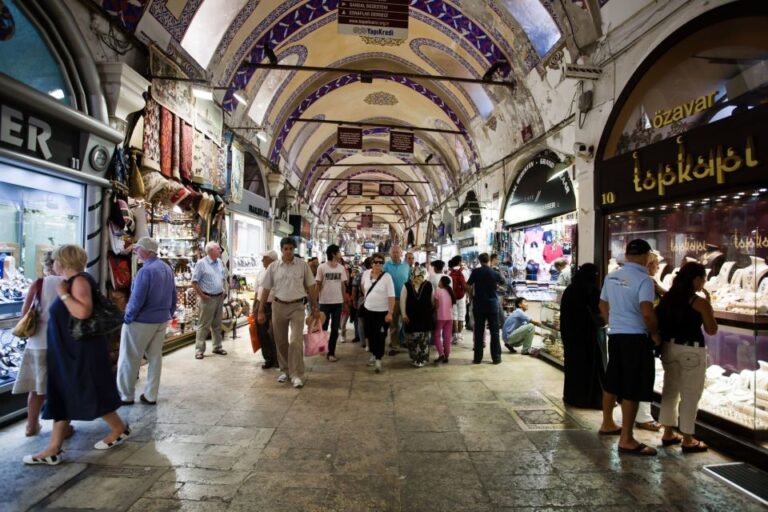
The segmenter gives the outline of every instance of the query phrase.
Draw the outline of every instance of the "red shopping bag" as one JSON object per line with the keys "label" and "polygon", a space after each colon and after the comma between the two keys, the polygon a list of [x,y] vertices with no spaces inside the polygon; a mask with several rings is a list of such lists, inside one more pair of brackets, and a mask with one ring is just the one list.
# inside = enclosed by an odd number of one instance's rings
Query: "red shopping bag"
{"label": "red shopping bag", "polygon": [[248,317],[249,329],[250,338],[252,347],[253,353],[257,352],[261,347],[260,340],[258,334],[257,324],[256,317],[256,312]]}
{"label": "red shopping bag", "polygon": [[328,344],[330,333],[326,331],[322,330],[322,323],[318,320],[316,320],[310,323],[309,330],[304,336],[304,356],[311,357],[320,354],[326,353],[328,349]]}

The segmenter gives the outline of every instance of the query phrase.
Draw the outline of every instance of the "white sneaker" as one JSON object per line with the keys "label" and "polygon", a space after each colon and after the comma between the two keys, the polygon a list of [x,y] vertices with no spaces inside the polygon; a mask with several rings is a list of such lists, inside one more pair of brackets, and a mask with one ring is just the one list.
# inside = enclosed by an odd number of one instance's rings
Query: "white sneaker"
{"label": "white sneaker", "polygon": [[304,384],[302,380],[300,378],[296,377],[292,380],[292,384],[294,388],[302,388]]}
{"label": "white sneaker", "polygon": [[277,382],[282,383],[284,383],[288,381],[289,379],[288,373],[282,372],[277,379]]}
{"label": "white sneaker", "polygon": [[367,364],[369,366],[374,366],[374,365],[376,361],[375,356],[371,355]]}
{"label": "white sneaker", "polygon": [[381,373],[382,369],[382,367],[381,360],[375,360],[375,362],[374,369],[376,373]]}

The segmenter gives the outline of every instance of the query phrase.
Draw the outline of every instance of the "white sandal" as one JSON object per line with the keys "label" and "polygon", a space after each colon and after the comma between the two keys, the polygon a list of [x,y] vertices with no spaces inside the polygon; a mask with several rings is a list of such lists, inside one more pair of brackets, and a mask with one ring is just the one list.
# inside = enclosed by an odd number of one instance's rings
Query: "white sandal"
{"label": "white sandal", "polygon": [[52,466],[60,464],[63,460],[62,454],[64,450],[60,450],[57,454],[43,458],[39,458],[31,455],[27,455],[22,458],[24,464],[31,465],[50,465]]}

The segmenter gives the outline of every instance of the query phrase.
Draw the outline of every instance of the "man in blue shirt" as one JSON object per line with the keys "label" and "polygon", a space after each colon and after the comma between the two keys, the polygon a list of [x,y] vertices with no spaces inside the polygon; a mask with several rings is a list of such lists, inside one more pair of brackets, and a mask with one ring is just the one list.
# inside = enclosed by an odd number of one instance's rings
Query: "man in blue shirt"
{"label": "man in blue shirt", "polygon": [[489,257],[487,253],[483,253],[478,256],[481,266],[473,270],[467,283],[470,297],[473,305],[474,323],[474,351],[473,364],[481,364],[484,350],[483,341],[486,321],[490,330],[491,344],[490,350],[493,364],[501,364],[501,350],[499,338],[499,302],[497,294],[497,286],[505,282],[499,273],[489,267]]}
{"label": "man in blue shirt", "polygon": [[655,371],[653,348],[661,342],[657,330],[657,322],[653,304],[655,296],[653,282],[648,275],[646,266],[651,247],[645,240],[635,239],[627,244],[624,266],[606,276],[600,298],[599,308],[604,319],[608,319],[609,333],[609,360],[604,383],[603,420],[600,430],[601,434],[619,434],[612,418],[612,408],[618,398],[621,402],[622,420],[618,449],[620,453],[639,455],[656,455],[655,449],[637,441],[632,434],[640,401],[650,401],[652,397]]}
{"label": "man in blue shirt", "polygon": [[534,320],[525,313],[528,308],[528,303],[526,299],[519,297],[515,300],[515,311],[507,317],[504,323],[502,331],[502,338],[506,347],[512,353],[516,353],[515,346],[522,345],[522,355],[528,355],[532,344],[535,331],[534,326],[542,326],[539,321]]}
{"label": "man in blue shirt", "polygon": [[142,356],[146,356],[148,363],[147,380],[144,392],[139,398],[143,403],[152,405],[156,403],[162,366],[162,349],[168,323],[174,315],[177,302],[174,274],[169,265],[157,258],[158,244],[153,238],[143,237],[134,245],[134,251],[143,265],[139,270],[132,285],[131,295],[125,311],[120,343],[117,385],[124,406],[134,404],[135,385]]}
{"label": "man in blue shirt", "polygon": [[225,294],[226,270],[220,256],[222,251],[220,246],[215,241],[206,243],[205,249],[207,256],[198,260],[195,265],[192,276],[192,286],[199,298],[198,329],[196,335],[195,359],[203,359],[208,335],[211,334],[214,354],[224,355],[228,353],[222,348],[222,311]]}
{"label": "man in blue shirt", "polygon": [[402,250],[400,246],[393,246],[390,253],[391,259],[385,263],[383,270],[390,275],[393,281],[395,290],[395,305],[392,317],[392,321],[389,327],[390,341],[390,356],[396,355],[401,345],[401,322],[402,316],[400,311],[399,302],[400,295],[404,284],[409,280],[411,267],[406,262],[401,260],[402,256]]}

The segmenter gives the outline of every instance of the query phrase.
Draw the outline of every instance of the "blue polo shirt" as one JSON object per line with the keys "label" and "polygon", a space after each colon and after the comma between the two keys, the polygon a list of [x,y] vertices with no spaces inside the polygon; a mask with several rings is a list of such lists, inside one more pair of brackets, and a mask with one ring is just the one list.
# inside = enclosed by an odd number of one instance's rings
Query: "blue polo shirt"
{"label": "blue polo shirt", "polygon": [[611,334],[647,334],[647,329],[640,310],[640,302],[646,302],[653,303],[655,297],[653,282],[647,273],[647,269],[641,265],[628,262],[622,267],[606,276],[600,297],[601,300],[608,302],[609,306],[609,325]]}
{"label": "blue polo shirt", "polygon": [[520,308],[518,308],[509,315],[504,322],[502,331],[502,339],[507,340],[516,329],[530,322],[531,318]]}
{"label": "blue polo shirt", "polygon": [[407,282],[410,276],[410,268],[406,262],[402,261],[399,264],[389,259],[384,265],[383,270],[389,274],[393,281],[395,289],[395,298],[399,299],[403,285]]}

